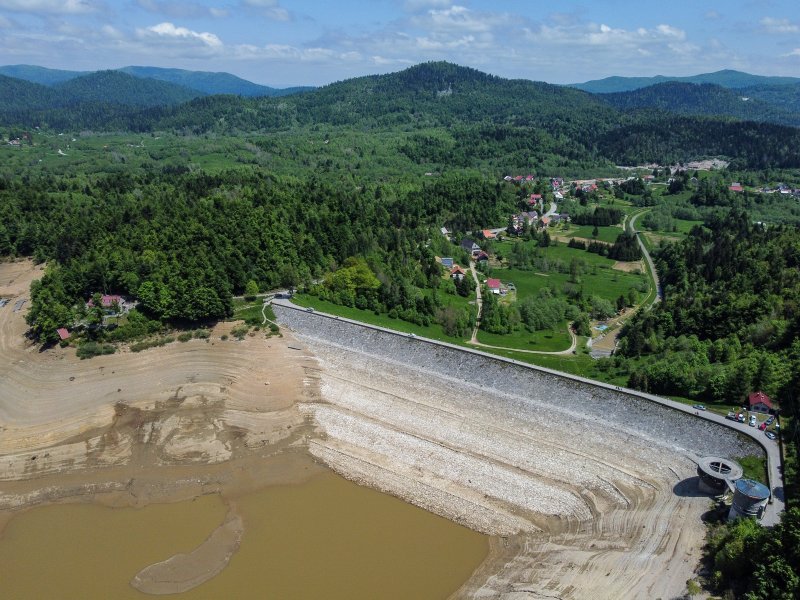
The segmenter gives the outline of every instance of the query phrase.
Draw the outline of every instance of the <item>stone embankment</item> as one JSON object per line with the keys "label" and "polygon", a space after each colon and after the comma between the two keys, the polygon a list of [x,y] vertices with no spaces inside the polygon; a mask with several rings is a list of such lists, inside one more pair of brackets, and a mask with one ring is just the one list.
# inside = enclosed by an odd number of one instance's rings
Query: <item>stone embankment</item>
{"label": "stone embankment", "polygon": [[459,593],[466,597],[536,598],[541,597],[671,597],[680,595],[697,562],[705,531],[700,516],[708,507],[708,499],[696,493],[694,458],[711,453],[734,458],[761,452],[756,442],[724,427],[617,390],[454,347],[449,347],[278,304],[273,307],[280,322],[289,326],[319,359],[320,400],[301,404],[317,429],[308,442],[311,453],[346,477],[397,496],[446,517],[495,536],[491,556]]}

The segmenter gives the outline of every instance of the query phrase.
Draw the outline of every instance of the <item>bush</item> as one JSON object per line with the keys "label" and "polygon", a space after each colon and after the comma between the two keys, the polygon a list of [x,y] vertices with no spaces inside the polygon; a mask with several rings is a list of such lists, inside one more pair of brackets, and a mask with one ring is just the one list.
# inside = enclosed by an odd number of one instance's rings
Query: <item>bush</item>
{"label": "bush", "polygon": [[113,345],[94,342],[85,342],[78,346],[76,354],[81,359],[87,359],[95,356],[111,354],[115,353],[116,349]]}
{"label": "bush", "polygon": [[183,342],[184,343],[190,341],[193,337],[193,336],[192,332],[184,332],[180,334],[179,334],[177,338],[179,342]]}
{"label": "bush", "polygon": [[211,334],[209,330],[205,329],[199,329],[194,332],[194,337],[198,339],[209,339]]}
{"label": "bush", "polygon": [[239,326],[232,329],[230,333],[239,340],[242,340],[247,334],[249,330],[249,326]]}

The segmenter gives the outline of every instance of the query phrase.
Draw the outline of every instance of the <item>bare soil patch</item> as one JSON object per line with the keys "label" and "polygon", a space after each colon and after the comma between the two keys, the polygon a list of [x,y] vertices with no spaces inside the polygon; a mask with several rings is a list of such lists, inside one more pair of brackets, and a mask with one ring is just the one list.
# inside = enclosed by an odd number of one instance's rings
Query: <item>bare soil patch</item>
{"label": "bare soil patch", "polygon": [[620,261],[616,261],[612,266],[613,269],[625,272],[638,273],[643,273],[643,266],[641,261],[634,261],[628,262]]}

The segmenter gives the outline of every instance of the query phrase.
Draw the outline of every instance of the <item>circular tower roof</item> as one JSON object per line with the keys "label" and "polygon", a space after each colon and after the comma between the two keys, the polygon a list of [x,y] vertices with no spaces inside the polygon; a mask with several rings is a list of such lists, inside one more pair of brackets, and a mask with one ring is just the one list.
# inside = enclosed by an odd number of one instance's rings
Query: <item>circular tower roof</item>
{"label": "circular tower roof", "polygon": [[743,474],[743,468],[734,460],[710,456],[699,459],[698,464],[698,469],[705,475],[714,479],[733,481],[739,480]]}
{"label": "circular tower roof", "polygon": [[736,492],[752,499],[760,501],[769,498],[771,494],[770,490],[764,485],[753,480],[745,479],[740,479],[735,484]]}

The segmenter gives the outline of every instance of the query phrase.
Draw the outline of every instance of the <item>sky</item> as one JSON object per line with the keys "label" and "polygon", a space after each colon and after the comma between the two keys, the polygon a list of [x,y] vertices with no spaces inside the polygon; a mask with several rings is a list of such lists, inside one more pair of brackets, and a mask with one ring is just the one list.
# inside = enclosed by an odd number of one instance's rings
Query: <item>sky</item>
{"label": "sky", "polygon": [[568,84],[611,76],[689,75],[729,68],[757,74],[800,76],[800,7],[797,0],[558,0],[253,0],[0,0],[0,64],[33,64],[57,69],[94,70],[139,65],[229,72],[254,82],[273,86],[320,85],[357,76],[397,71],[422,61],[445,60],[500,76]]}

